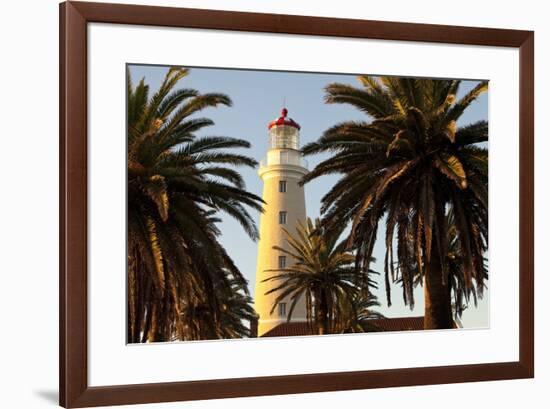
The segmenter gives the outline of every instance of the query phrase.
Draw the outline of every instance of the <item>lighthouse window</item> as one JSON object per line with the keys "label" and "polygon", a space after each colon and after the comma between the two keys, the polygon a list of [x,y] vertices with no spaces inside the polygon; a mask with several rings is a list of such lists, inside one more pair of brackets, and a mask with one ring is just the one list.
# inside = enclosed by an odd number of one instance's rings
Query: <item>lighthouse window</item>
{"label": "lighthouse window", "polygon": [[280,303],[279,302],[278,307],[279,316],[283,317],[286,316],[286,303]]}
{"label": "lighthouse window", "polygon": [[286,266],[286,256],[279,256],[278,261],[279,270],[280,269],[284,269]]}
{"label": "lighthouse window", "polygon": [[282,211],[280,212],[279,213],[279,224],[286,224],[287,218],[287,213],[286,211]]}
{"label": "lighthouse window", "polygon": [[279,181],[279,192],[283,192],[282,193],[286,192],[287,184],[287,182],[285,181]]}

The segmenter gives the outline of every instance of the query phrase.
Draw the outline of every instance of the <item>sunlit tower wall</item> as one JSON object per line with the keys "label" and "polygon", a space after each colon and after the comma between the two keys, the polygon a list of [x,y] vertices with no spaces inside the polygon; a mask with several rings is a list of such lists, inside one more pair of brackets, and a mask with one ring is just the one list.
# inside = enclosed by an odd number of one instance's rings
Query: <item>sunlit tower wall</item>
{"label": "sunlit tower wall", "polygon": [[[271,312],[279,291],[266,295],[269,290],[280,285],[281,280],[262,281],[266,278],[278,274],[286,267],[290,267],[295,261],[292,257],[274,249],[273,245],[290,250],[283,228],[294,236],[299,222],[305,223],[306,215],[304,187],[299,184],[300,179],[307,173],[307,164],[300,152],[300,125],[287,116],[288,110],[284,107],[279,118],[269,123],[269,145],[266,157],[261,161],[258,173],[263,182],[263,199],[266,203],[260,218],[260,237],[258,248],[255,294],[255,309],[259,316],[258,336],[281,324],[286,322],[291,305],[290,297],[281,300]],[[305,298],[301,297],[292,314],[291,322],[306,321]]]}

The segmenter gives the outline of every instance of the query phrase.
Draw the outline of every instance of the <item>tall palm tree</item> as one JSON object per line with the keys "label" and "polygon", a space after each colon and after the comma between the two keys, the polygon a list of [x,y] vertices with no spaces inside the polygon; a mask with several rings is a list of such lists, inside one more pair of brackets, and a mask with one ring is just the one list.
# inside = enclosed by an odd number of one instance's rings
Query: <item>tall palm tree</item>
{"label": "tall palm tree", "polygon": [[195,90],[183,88],[175,89],[178,82],[190,72],[181,68],[170,68],[157,92],[149,98],[149,88],[142,79],[135,87],[128,73],[127,117],[128,198],[128,341],[136,342],[218,338],[224,333],[221,325],[227,293],[247,295],[247,282],[219,242],[218,213],[223,211],[238,220],[250,237],[255,240],[259,234],[247,208],[261,211],[261,199],[245,190],[243,179],[233,166],[256,166],[256,161],[228,150],[236,148],[249,148],[249,142],[243,140],[219,136],[197,137],[196,132],[214,123],[210,119],[194,115],[206,108],[232,104],[228,96],[214,93],[202,94]]}
{"label": "tall palm tree", "polygon": [[288,297],[291,301],[288,317],[289,322],[294,309],[298,301],[304,296],[306,304],[307,318],[319,335],[338,332],[345,312],[351,308],[359,293],[375,285],[368,274],[356,274],[354,266],[354,256],[345,250],[345,241],[339,241],[341,230],[334,229],[329,232],[322,226],[319,218],[313,222],[309,217],[305,224],[300,223],[296,230],[296,236],[291,235],[288,231],[284,229],[291,251],[274,245],[274,249],[292,257],[295,262],[291,267],[283,269],[283,272],[267,278],[263,281],[280,281],[279,285],[270,290],[265,294],[279,293],[272,306],[272,313],[279,302]]}
{"label": "tall palm tree", "polygon": [[[304,154],[331,153],[331,157],[323,161],[304,178],[304,182],[332,173],[342,174],[341,178],[323,198],[322,210],[327,228],[350,223],[349,247],[355,249],[357,269],[364,272],[368,270],[380,220],[385,220],[385,276],[388,304],[391,305],[389,281],[402,278],[404,302],[414,307],[413,291],[415,271],[423,276],[425,303],[425,328],[452,328],[450,271],[445,259],[449,245],[445,214],[448,207],[455,213],[454,225],[462,252],[464,284],[482,294],[484,278],[483,257],[488,245],[488,151],[478,144],[488,140],[488,123],[484,121],[457,128],[457,121],[472,102],[488,89],[488,82],[482,81],[458,100],[457,94],[461,81],[384,77],[377,78],[363,75],[359,77],[362,88],[336,83],[326,86],[326,103],[350,104],[369,116],[365,121],[340,123],[327,130],[319,140],[303,147]],[[394,269],[394,237],[397,242],[398,269]]]}

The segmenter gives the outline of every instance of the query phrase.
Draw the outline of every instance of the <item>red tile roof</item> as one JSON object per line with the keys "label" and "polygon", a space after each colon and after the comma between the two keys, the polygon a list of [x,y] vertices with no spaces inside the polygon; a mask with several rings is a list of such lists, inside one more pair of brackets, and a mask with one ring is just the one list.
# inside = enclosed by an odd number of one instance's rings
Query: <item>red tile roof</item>
{"label": "red tile roof", "polygon": [[[421,317],[403,317],[397,318],[375,319],[370,320],[371,324],[379,328],[379,331],[393,331],[424,330],[424,317],[420,316]],[[262,337],[281,337],[314,335],[311,326],[306,322],[289,322],[281,324],[262,335]]]}
{"label": "red tile roof", "polygon": [[287,322],[289,323],[284,323],[277,326],[260,336],[263,337],[271,337],[292,336],[296,336],[313,335],[313,331],[309,323],[305,322]]}
{"label": "red tile roof", "polygon": [[424,329],[424,316],[418,317],[404,317],[394,318],[380,319],[372,320],[372,324],[377,327],[382,331],[399,331],[416,330],[416,331]]}

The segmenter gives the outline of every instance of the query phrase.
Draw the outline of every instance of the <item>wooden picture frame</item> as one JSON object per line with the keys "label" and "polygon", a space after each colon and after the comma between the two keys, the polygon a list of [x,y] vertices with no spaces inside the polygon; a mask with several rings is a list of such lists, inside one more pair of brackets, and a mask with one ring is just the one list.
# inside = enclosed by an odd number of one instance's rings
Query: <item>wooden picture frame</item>
{"label": "wooden picture frame", "polygon": [[[534,377],[534,55],[534,32],[528,31],[402,23],[252,13],[95,3],[67,2],[60,5],[60,334],[60,404],[65,407],[82,407],[283,394],[511,379]],[[519,361],[512,362],[314,374],[97,387],[88,387],[87,274],[87,199],[87,25],[92,22],[244,31],[423,42],[510,47],[519,48],[520,171],[519,202],[520,237],[519,302]]]}

